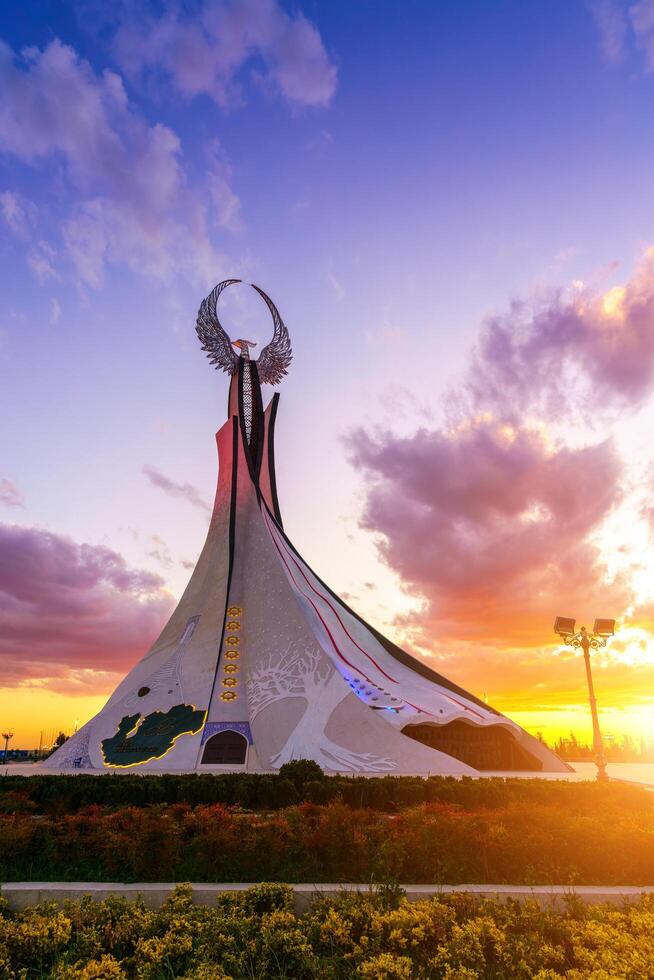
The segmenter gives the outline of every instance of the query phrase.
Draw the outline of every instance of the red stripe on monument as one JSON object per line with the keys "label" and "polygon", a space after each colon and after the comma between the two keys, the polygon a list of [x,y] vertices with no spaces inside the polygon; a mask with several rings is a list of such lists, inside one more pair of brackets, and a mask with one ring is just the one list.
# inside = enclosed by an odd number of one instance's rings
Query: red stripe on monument
{"label": "red stripe on monument", "polygon": [[[317,591],[304,572],[294,555],[285,549],[288,556],[293,562],[308,585],[319,598],[328,605],[336,617],[342,629],[351,641],[374,665],[387,679],[396,684],[399,682],[386,673],[373,657],[364,650],[351,635],[342,621],[337,611],[328,598]],[[333,645],[337,652],[348,665],[353,667],[340,652],[332,636],[310,597],[300,589],[281,552],[280,547],[276,539],[275,528],[271,530],[269,516],[262,510],[263,515],[274,542],[297,588],[312,605],[328,633]],[[464,710],[472,713],[483,720],[484,716],[466,704],[461,702],[441,689],[442,695]],[[402,698],[411,707],[428,715],[433,713],[420,707]]]}

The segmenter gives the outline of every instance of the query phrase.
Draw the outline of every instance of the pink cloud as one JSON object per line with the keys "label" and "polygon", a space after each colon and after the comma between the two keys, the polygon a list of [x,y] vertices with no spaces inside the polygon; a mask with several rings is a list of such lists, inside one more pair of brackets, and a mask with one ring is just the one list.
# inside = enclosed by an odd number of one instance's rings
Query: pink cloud
{"label": "pink cloud", "polygon": [[21,491],[7,477],[0,477],[0,504],[13,508],[24,507],[24,497]]}
{"label": "pink cloud", "polygon": [[[596,550],[587,538],[620,499],[621,465],[611,441],[578,449],[550,446],[541,433],[479,420],[454,432],[420,430],[412,437],[399,439],[386,432],[375,440],[360,430],[351,439],[353,462],[366,473],[367,495],[361,526],[380,535],[379,551],[389,566],[398,573],[408,591],[426,599],[426,609],[412,622],[439,639],[475,636],[486,640],[539,643],[560,602],[583,605],[604,574]],[[613,594],[624,601],[624,589],[616,586]]]}
{"label": "pink cloud", "polygon": [[632,277],[624,284],[601,293],[577,286],[570,294],[559,293],[537,306],[515,301],[504,315],[492,317],[484,324],[459,391],[444,402],[450,428],[427,427],[404,439],[385,431],[375,437],[359,430],[349,438],[353,462],[364,474],[366,493],[361,525],[377,535],[380,554],[411,594],[424,601],[421,611],[401,621],[425,645],[470,640],[491,644],[534,647],[548,636],[554,614],[595,614],[600,603],[604,615],[619,615],[633,599],[626,571],[610,583],[594,536],[613,509],[624,500],[622,459],[611,439],[573,447],[547,433],[552,422],[570,429],[581,415],[590,414],[594,421],[641,409],[654,390],[654,250],[647,251]]}
{"label": "pink cloud", "polygon": [[[363,473],[365,494],[361,525],[375,535],[380,555],[418,603],[414,611],[395,620],[409,641],[441,671],[472,690],[485,689],[497,706],[506,710],[580,704],[584,699],[584,673],[572,651],[552,653],[554,615],[571,615],[590,626],[595,615],[619,618],[634,608],[635,596],[629,563],[611,580],[600,553],[598,533],[615,508],[624,504],[651,522],[651,510],[637,491],[628,489],[618,448],[610,437],[584,446],[577,422],[592,419],[594,429],[627,413],[643,409],[654,391],[654,250],[648,250],[628,282],[600,293],[576,284],[573,291],[557,293],[539,304],[515,301],[504,315],[491,317],[484,323],[459,389],[443,401],[447,426],[429,425],[408,436],[358,430],[348,438],[353,463]],[[610,686],[612,704],[633,702],[634,685],[650,683],[653,670],[645,657],[627,679],[618,637],[614,651],[597,656],[603,690]],[[641,606],[629,618],[649,628],[649,611]],[[565,444],[572,433],[576,444]]]}
{"label": "pink cloud", "polygon": [[142,471],[150,483],[154,486],[162,490],[167,494],[174,497],[184,499],[193,506],[209,513],[211,512],[211,507],[207,501],[202,497],[197,488],[192,485],[187,483],[181,484],[172,480],[155,467],[149,464],[145,464],[142,468]]}
{"label": "pink cloud", "polygon": [[263,62],[263,79],[290,102],[305,105],[327,105],[336,89],[337,70],[327,54],[318,30],[299,12],[289,15],[276,0],[205,0],[191,15],[176,4],[166,3],[163,15],[145,20],[140,16],[125,20],[118,29],[114,45],[119,64],[131,78],[138,78],[144,71],[157,78],[168,76],[177,91],[188,99],[205,93],[223,108],[239,103],[243,97],[236,78],[248,63]]}
{"label": "pink cloud", "polygon": [[145,652],[173,607],[172,597],[163,590],[163,580],[153,573],[129,568],[121,555],[106,547],[77,543],[68,538],[35,528],[0,524],[0,657],[3,663],[3,682],[7,687],[32,680],[49,687],[51,681],[61,690],[63,685],[93,687],[93,672],[98,672],[99,689],[106,689],[107,677],[123,673]]}
{"label": "pink cloud", "polygon": [[483,327],[465,387],[470,402],[476,410],[488,409],[504,417],[519,418],[527,411],[548,419],[565,417],[573,411],[595,413],[611,408],[615,410],[638,408],[649,395],[654,385],[654,250],[648,250],[632,278],[624,285],[602,293],[581,288],[568,297],[560,293],[538,306],[515,301],[506,314],[489,318]]}

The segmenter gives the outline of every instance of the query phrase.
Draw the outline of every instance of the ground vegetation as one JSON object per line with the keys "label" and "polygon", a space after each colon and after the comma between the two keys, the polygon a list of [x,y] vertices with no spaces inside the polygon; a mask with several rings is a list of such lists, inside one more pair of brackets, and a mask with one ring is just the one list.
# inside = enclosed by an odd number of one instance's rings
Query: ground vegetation
{"label": "ground vegetation", "polygon": [[[431,784],[442,792],[429,802],[415,802],[429,791],[430,781],[397,781],[393,807],[380,795],[377,806],[357,806],[356,789],[349,801],[339,797],[327,803],[294,802],[299,793],[291,779],[280,778],[269,785],[288,798],[286,807],[265,807],[266,796],[254,808],[246,779],[230,784],[243,791],[230,804],[182,802],[103,806],[91,803],[72,811],[69,799],[48,796],[39,804],[14,789],[4,795],[5,814],[0,815],[0,880],[137,881],[207,881],[364,882],[534,884],[651,884],[654,880],[654,798],[644,790],[628,786],[472,781],[468,784],[444,781]],[[362,791],[381,794],[387,781],[363,780]],[[120,777],[88,780],[88,785],[115,784],[120,792],[126,785]],[[63,791],[79,780],[55,777]],[[313,780],[303,787],[305,797]],[[357,784],[343,781],[351,790]]]}
{"label": "ground vegetation", "polygon": [[313,980],[348,980],[473,980],[477,978],[533,978],[537,980],[647,978],[654,976],[654,900],[646,897],[632,907],[585,906],[571,898],[560,910],[541,910],[534,902],[480,902],[465,894],[409,904],[400,890],[386,887],[364,894],[318,900],[304,916],[295,915],[291,890],[283,885],[263,884],[242,893],[220,895],[213,907],[193,905],[189,886],[179,886],[159,910],[150,910],[141,902],[116,898],[98,902],[88,898],[58,907],[53,902],[13,914],[0,899],[0,975],[7,980],[46,978],[57,980],[165,980],[176,977],[192,980]]}

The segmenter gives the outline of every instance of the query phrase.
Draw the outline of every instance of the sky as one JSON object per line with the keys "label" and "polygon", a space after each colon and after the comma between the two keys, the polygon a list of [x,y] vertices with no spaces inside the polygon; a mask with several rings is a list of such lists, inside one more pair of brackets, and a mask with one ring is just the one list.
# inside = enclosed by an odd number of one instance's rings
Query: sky
{"label": "sky", "polygon": [[[237,276],[271,294],[290,330],[295,358],[282,387],[277,432],[280,503],[287,533],[317,572],[362,615],[429,664],[550,741],[570,731],[590,739],[584,668],[577,652],[558,644],[551,627],[558,613],[591,627],[595,616],[617,618],[617,637],[593,658],[602,728],[616,737],[654,738],[654,454],[650,439],[654,385],[654,0],[549,3],[544,0],[464,0],[460,3],[376,0],[200,0],[183,3],[16,0],[0,5],[0,731],[13,730],[15,747],[37,745],[42,732],[70,731],[93,715],[156,636],[185,586],[205,537],[216,478],[215,432],[225,419],[227,383],[201,353],[194,330],[198,305],[217,281]],[[269,314],[251,289],[233,286],[224,296],[223,323],[232,334],[267,342]]]}

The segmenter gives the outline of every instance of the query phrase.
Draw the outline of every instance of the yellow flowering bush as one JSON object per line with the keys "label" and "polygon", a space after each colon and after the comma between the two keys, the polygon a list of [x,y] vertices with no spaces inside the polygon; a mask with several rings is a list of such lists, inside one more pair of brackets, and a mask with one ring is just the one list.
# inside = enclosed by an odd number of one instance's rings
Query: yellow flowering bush
{"label": "yellow flowering bush", "polygon": [[85,964],[81,963],[77,965],[70,966],[62,965],[54,974],[57,980],[126,980],[127,975],[122,968],[120,962],[108,953],[98,959],[90,960]]}
{"label": "yellow flowering bush", "polygon": [[179,885],[159,910],[148,910],[141,900],[110,899],[101,903],[88,898],[59,907],[52,903],[14,913],[0,899],[0,980],[168,980],[178,977],[188,980],[356,980],[470,980],[474,978],[556,980],[563,977],[573,980],[650,980],[654,975],[654,898],[647,897],[625,907],[585,906],[572,898],[561,908],[541,909],[536,902],[482,901],[464,893],[410,904],[399,890],[390,888],[364,894],[344,893],[333,899],[318,899],[304,916],[294,913],[292,889],[280,884],[261,884],[241,893],[221,893],[212,906],[194,905],[190,885]]}
{"label": "yellow flowering bush", "polygon": [[[72,930],[70,919],[51,903],[29,910],[18,918],[7,917],[6,911],[0,918],[0,961],[8,964],[19,963],[29,973],[47,975],[46,971],[70,942]],[[6,967],[7,976],[12,977],[12,971]]]}
{"label": "yellow flowering bush", "polygon": [[382,953],[362,963],[358,972],[361,977],[370,980],[410,980],[414,976],[412,962],[408,957],[399,957],[389,953]]}

